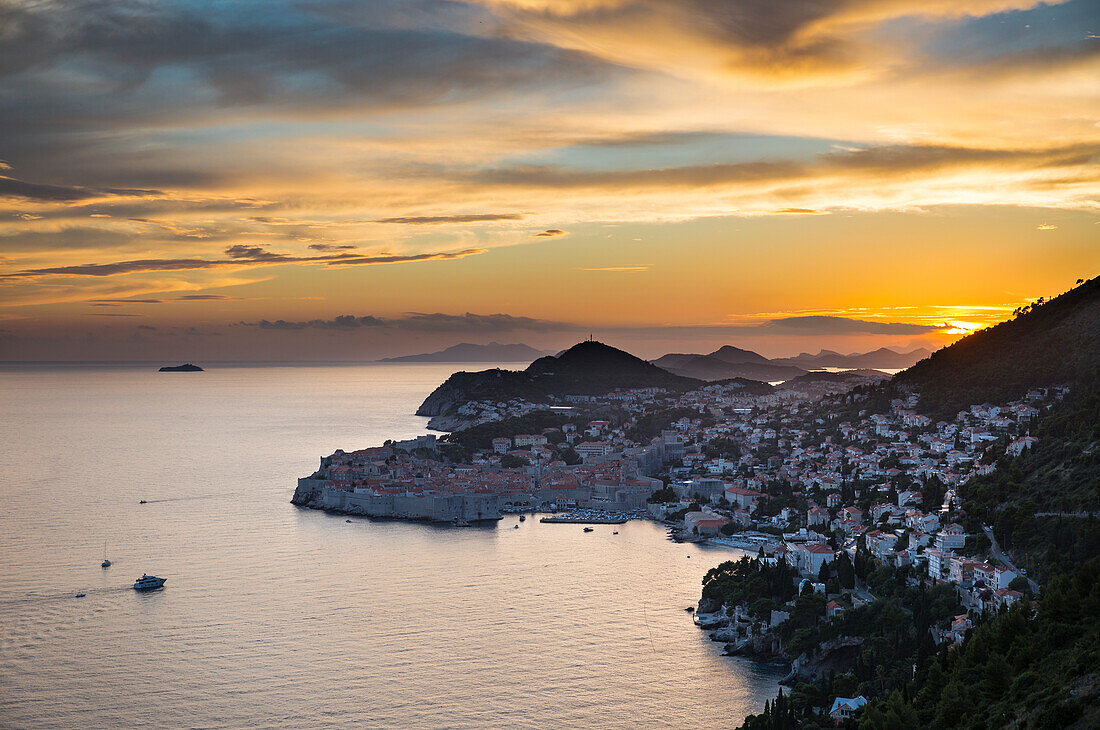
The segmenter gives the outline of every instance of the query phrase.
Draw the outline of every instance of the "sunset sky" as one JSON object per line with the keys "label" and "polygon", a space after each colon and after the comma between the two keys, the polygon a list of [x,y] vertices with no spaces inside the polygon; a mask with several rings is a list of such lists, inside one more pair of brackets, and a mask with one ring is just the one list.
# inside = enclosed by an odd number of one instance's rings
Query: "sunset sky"
{"label": "sunset sky", "polygon": [[708,350],[729,342],[770,355],[943,345],[967,331],[1007,318],[1015,308],[1100,274],[1100,5],[1093,1],[959,0],[176,0],[0,0],[0,360],[350,360],[435,350],[459,342],[522,342],[551,350],[590,334],[644,356]]}

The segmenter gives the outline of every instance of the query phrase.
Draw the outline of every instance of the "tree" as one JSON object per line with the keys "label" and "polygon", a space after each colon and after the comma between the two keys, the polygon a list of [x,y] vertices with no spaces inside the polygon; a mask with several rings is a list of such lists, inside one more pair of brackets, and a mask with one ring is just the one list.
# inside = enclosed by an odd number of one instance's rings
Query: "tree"
{"label": "tree", "polygon": [[669,487],[664,487],[664,488],[656,490],[647,498],[647,502],[652,504],[663,503],[669,503],[677,501],[677,496],[674,490]]}
{"label": "tree", "polygon": [[509,454],[504,454],[501,458],[501,466],[505,468],[517,468],[529,466],[530,462],[525,458]]}
{"label": "tree", "polygon": [[564,447],[559,450],[559,455],[566,464],[570,466],[580,464],[582,459],[578,453],[573,449],[569,447]]}

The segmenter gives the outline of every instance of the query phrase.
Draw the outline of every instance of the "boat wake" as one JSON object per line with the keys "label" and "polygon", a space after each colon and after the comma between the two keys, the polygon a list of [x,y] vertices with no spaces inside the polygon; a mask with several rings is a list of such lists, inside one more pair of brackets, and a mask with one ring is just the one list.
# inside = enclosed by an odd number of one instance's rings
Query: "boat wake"
{"label": "boat wake", "polygon": [[227,496],[221,492],[217,494],[199,495],[180,497],[175,497],[156,499],[146,499],[140,500],[140,504],[148,504],[198,500],[211,499]]}
{"label": "boat wake", "polygon": [[108,595],[132,591],[129,585],[115,587],[99,588],[75,588],[69,591],[53,593],[36,593],[26,594],[22,596],[0,599],[0,607],[25,605],[44,604],[65,600],[71,600],[79,594],[85,594],[81,597],[90,597],[98,595]]}

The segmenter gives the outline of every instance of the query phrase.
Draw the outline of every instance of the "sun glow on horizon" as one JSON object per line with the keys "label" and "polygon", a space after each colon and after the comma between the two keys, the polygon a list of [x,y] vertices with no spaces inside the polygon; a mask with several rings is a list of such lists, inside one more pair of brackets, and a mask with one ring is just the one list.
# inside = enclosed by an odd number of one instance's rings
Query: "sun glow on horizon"
{"label": "sun glow on horizon", "polygon": [[990,325],[980,323],[956,320],[945,322],[944,334],[953,335],[966,335],[984,328]]}
{"label": "sun glow on horizon", "polygon": [[[532,340],[554,347],[574,328],[604,327],[653,349],[723,335],[779,353],[821,347],[934,346],[1002,320],[1034,294],[1053,295],[1100,270],[1094,223],[1100,206],[1099,46],[1079,29],[1096,12],[1089,0],[980,0],[964,8],[947,2],[725,3],[652,0],[427,0],[411,4],[364,0],[351,9],[343,0],[159,3],[119,0],[108,4],[18,3],[0,18],[0,38],[28,63],[0,64],[0,109],[6,110],[0,164],[0,359],[47,359],[73,351],[152,353],[168,348],[276,357],[309,350],[360,356],[399,352],[420,338]],[[430,334],[408,312],[439,315]],[[405,323],[352,330],[347,321]],[[769,320],[813,316],[820,320],[769,324]]]}

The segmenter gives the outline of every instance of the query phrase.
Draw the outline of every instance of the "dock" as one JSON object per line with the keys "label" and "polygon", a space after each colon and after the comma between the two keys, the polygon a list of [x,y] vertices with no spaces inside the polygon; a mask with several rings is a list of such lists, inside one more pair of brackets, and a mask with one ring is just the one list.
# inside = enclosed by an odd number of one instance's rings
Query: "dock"
{"label": "dock", "polygon": [[630,519],[626,517],[603,517],[576,515],[561,515],[559,516],[551,516],[540,518],[541,523],[585,524],[609,524],[611,525],[624,524]]}

